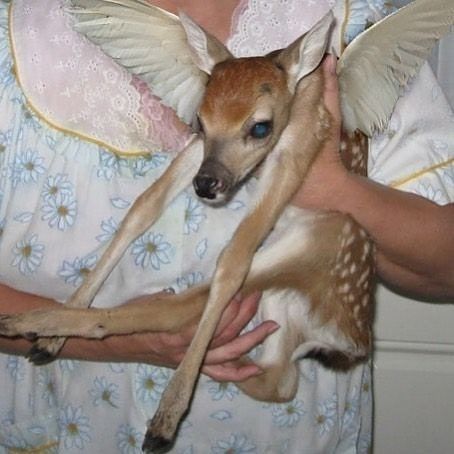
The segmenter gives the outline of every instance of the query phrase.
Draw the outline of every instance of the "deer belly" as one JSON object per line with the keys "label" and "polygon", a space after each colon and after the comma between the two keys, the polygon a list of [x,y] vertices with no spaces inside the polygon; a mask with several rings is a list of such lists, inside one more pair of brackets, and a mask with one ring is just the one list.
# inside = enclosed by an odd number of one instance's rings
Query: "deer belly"
{"label": "deer belly", "polygon": [[259,358],[254,358],[255,362],[264,367],[279,364],[284,365],[322,351],[326,353],[333,352],[340,352],[348,357],[354,358],[363,356],[367,353],[342,332],[337,327],[334,320],[324,324],[320,322],[316,312],[310,310],[311,306],[309,298],[297,290],[287,289],[285,290],[268,290],[264,292],[260,303],[259,316],[261,320],[274,320],[280,325],[280,329],[267,338],[262,347]]}
{"label": "deer belly", "polygon": [[[253,260],[250,275],[252,281],[260,282],[260,287],[265,289],[260,303],[259,314],[261,320],[275,320],[281,327],[264,342],[260,358],[257,362],[263,366],[282,363],[284,358],[289,362],[307,356],[311,356],[315,352],[340,352],[351,358],[363,357],[367,353],[364,347],[354,341],[348,332],[344,332],[337,324],[335,315],[328,320],[322,321],[317,312],[317,306],[304,291],[305,287],[291,281],[291,287],[283,288],[290,273],[303,278],[308,282],[318,278],[315,263],[308,258],[314,251],[314,241],[320,238],[320,226],[334,219],[332,215],[318,214],[288,206],[263,246],[257,253]],[[333,258],[337,253],[337,249],[333,246]]]}

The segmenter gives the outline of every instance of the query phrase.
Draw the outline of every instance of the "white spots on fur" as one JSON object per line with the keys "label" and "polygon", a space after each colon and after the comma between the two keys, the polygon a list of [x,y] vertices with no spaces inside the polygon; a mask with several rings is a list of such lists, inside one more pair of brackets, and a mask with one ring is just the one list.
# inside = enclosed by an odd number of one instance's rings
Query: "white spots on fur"
{"label": "white spots on fur", "polygon": [[338,291],[342,294],[347,293],[350,291],[351,287],[349,283],[347,282],[340,286]]}
{"label": "white spots on fur", "polygon": [[361,288],[367,281],[368,283],[368,278],[371,270],[370,267],[367,267],[362,273],[359,278],[357,282],[356,281],[356,286],[357,288]]}
{"label": "white spots on fur", "polygon": [[351,164],[353,169],[359,168],[363,167],[364,163],[364,158],[361,154],[360,156],[354,157]]}
{"label": "white spots on fur", "polygon": [[359,331],[362,331],[364,326],[363,320],[361,316],[361,310],[362,308],[360,304],[358,304],[354,306],[353,310],[353,314],[356,326]]}
{"label": "white spots on fur", "polygon": [[352,230],[352,223],[349,221],[347,221],[344,225],[342,231],[342,235],[346,236],[350,234]]}
{"label": "white spots on fur", "polygon": [[361,306],[358,304],[354,306],[353,311],[354,318],[357,320],[359,315],[360,309],[361,311]]}
{"label": "white spots on fur", "polygon": [[362,154],[362,153],[361,149],[359,145],[355,144],[352,148],[352,152],[353,156],[363,155]]}
{"label": "white spots on fur", "polygon": [[351,235],[350,235],[346,241],[346,244],[344,244],[348,247],[351,246],[354,242],[356,238],[357,237],[353,234]]}
{"label": "white spots on fur", "polygon": [[365,242],[363,248],[363,252],[361,257],[361,261],[364,262],[366,261],[371,251],[371,247],[372,247],[370,242]]}
{"label": "white spots on fur", "polygon": [[353,158],[351,162],[351,165],[352,169],[356,169],[363,166],[365,162],[364,157],[364,155],[360,146],[360,145],[356,144],[354,145],[353,145],[351,150]]}
{"label": "white spots on fur", "polygon": [[337,239],[338,249],[335,257],[331,263],[330,276],[332,276],[332,287],[334,291],[327,289],[327,297],[336,304],[341,304],[345,315],[346,329],[349,329],[344,333],[362,345],[365,337],[365,330],[369,330],[369,318],[370,314],[369,307],[371,303],[370,291],[372,272],[372,265],[369,261],[371,257],[372,244],[366,231],[357,225],[353,220],[347,218],[340,228]]}
{"label": "white spots on fur", "polygon": [[348,264],[350,261],[352,257],[352,255],[350,251],[348,251],[343,257],[343,262],[344,264]]}

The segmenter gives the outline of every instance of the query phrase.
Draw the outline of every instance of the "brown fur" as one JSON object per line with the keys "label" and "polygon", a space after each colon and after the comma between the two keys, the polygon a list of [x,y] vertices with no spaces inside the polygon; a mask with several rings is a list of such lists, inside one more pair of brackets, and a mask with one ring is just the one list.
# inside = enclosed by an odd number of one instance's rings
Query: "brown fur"
{"label": "brown fur", "polygon": [[[219,63],[214,69],[206,89],[204,101],[200,109],[200,116],[208,120],[222,118],[222,123],[215,122],[210,125],[212,129],[221,128],[226,134],[241,126],[251,113],[251,108],[255,107],[258,98],[263,95],[280,96],[287,91],[287,86],[286,74],[281,70],[267,57],[253,57],[253,58],[230,60]],[[263,89],[268,86],[268,90]]]}

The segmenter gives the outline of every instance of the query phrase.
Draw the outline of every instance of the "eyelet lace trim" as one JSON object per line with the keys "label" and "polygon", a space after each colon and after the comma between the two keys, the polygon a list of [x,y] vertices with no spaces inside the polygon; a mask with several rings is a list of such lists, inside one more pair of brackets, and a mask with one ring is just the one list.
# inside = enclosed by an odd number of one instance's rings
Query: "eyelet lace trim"
{"label": "eyelet lace trim", "polygon": [[67,0],[42,0],[35,2],[17,0],[11,4],[10,17],[10,34],[17,77],[29,104],[39,117],[55,128],[96,143],[121,154],[140,154],[178,148],[186,141],[187,129],[180,124],[171,110],[161,105],[158,99],[151,94],[147,86],[136,79],[105,55],[101,50],[71,28],[72,19],[66,12]]}

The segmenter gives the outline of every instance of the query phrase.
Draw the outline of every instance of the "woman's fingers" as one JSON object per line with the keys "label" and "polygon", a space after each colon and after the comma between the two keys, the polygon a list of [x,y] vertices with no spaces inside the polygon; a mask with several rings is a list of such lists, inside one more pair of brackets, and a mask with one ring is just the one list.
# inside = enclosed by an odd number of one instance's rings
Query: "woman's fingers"
{"label": "woman's fingers", "polygon": [[270,335],[279,329],[279,325],[273,321],[266,321],[261,324],[252,330],[239,336],[230,342],[219,347],[208,351],[204,364],[202,368],[202,372],[217,381],[223,381],[240,382],[252,377],[259,375],[263,372],[261,368],[255,364],[241,360],[248,352],[260,344]]}
{"label": "woman's fingers", "polygon": [[263,372],[258,366],[252,363],[248,364],[244,364],[239,362],[233,362],[220,365],[206,366],[202,367],[202,373],[219,382],[240,382],[252,377],[262,374]]}
{"label": "woman's fingers", "polygon": [[224,313],[211,345],[210,348],[214,348],[226,343],[238,336],[238,335],[251,320],[255,314],[257,310],[261,296],[261,292],[255,292],[242,299],[240,294],[236,295],[235,297],[229,305],[236,309],[233,318]]}
{"label": "woman's fingers", "polygon": [[[218,380],[240,381],[260,372],[259,368],[253,364],[239,363],[238,359],[244,356],[252,349],[263,342],[266,338],[280,326],[272,321],[264,322],[245,334],[240,334],[256,313],[261,296],[260,291],[243,298],[238,294],[229,304],[222,318],[216,334],[206,356],[203,369],[206,374]],[[145,335],[154,357],[158,358],[160,364],[164,364],[170,367],[176,367],[183,359],[197,326],[193,324],[176,333],[163,332],[159,333],[150,333]],[[150,297],[162,297],[166,292],[160,292]],[[133,302],[140,304],[142,299],[138,299]]]}
{"label": "woman's fingers", "polygon": [[263,342],[267,337],[278,329],[279,325],[273,321],[266,321],[250,331],[242,334],[231,341],[219,347],[209,350],[206,355],[205,364],[208,365],[219,364],[238,359]]}

